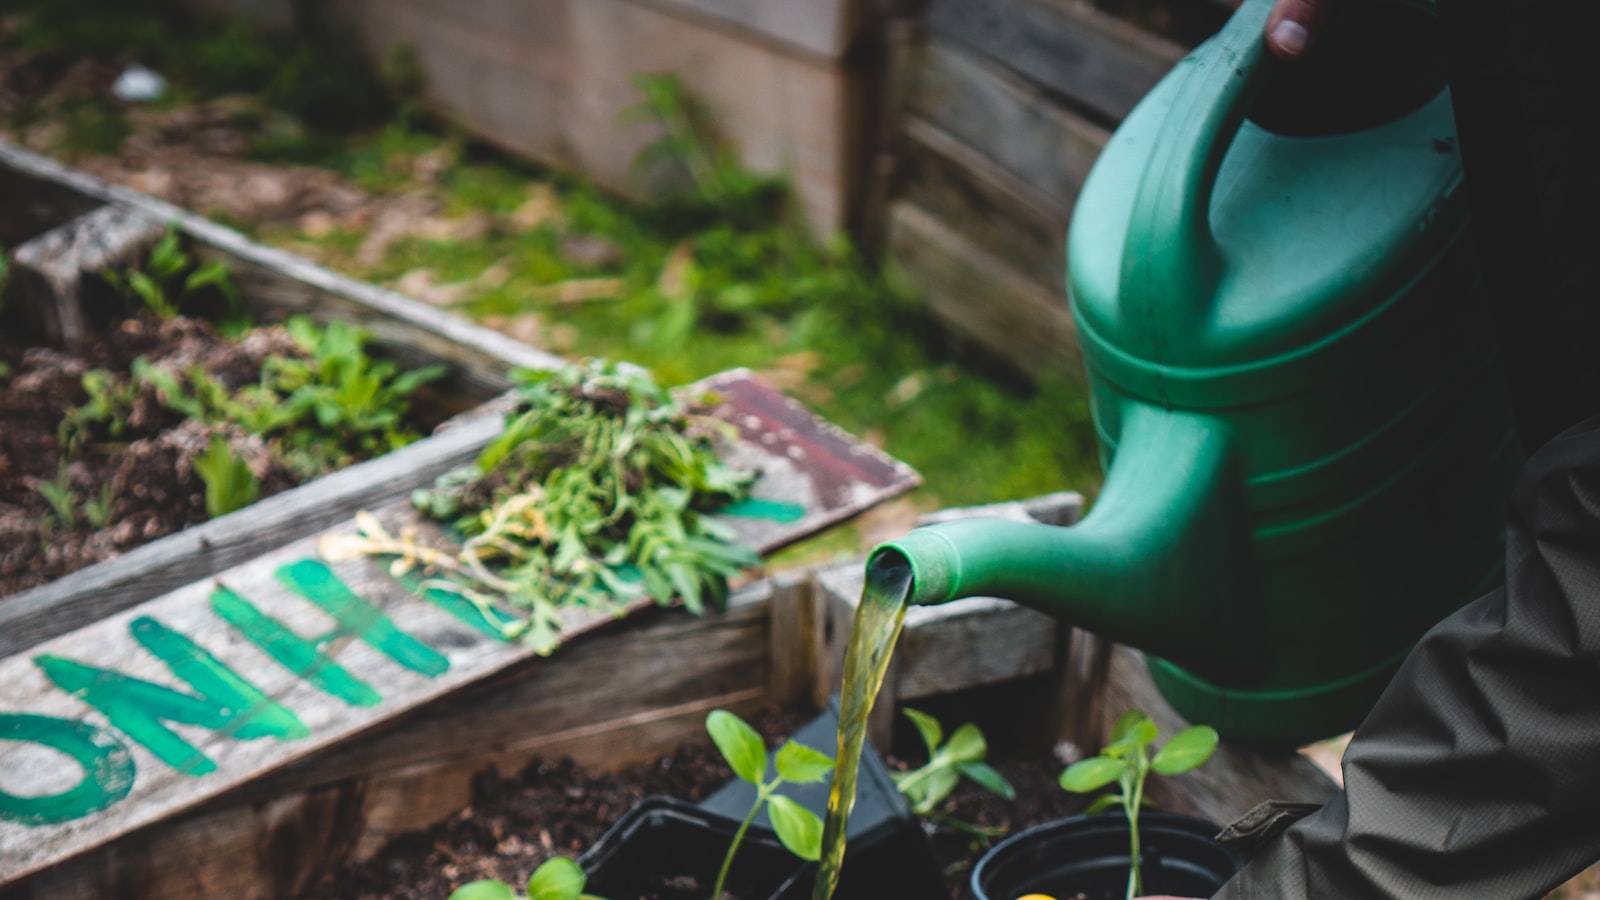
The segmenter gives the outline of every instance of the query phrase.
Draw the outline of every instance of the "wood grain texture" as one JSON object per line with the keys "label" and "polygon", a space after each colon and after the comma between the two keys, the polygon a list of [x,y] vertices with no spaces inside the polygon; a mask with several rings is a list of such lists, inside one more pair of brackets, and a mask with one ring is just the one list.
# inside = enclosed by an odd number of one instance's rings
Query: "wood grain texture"
{"label": "wood grain texture", "polygon": [[990,351],[996,359],[1032,376],[1083,381],[1085,376],[1074,324],[1063,287],[1053,290],[1045,288],[963,237],[954,226],[907,202],[899,200],[891,206],[889,222],[889,252],[893,265],[924,293],[930,309],[944,323]]}
{"label": "wood grain texture", "polygon": [[1041,196],[1037,202],[1070,214],[1082,184],[1110,135],[1105,128],[1092,123],[998,63],[966,49],[950,40],[931,39],[920,55],[908,106],[909,112],[972,151]]}
{"label": "wood grain texture", "polygon": [[147,251],[162,237],[164,226],[154,219],[124,207],[105,205],[71,220],[10,249],[10,277],[19,295],[12,301],[34,332],[55,346],[79,347],[90,337],[95,317],[93,307],[97,299],[104,307],[119,308],[122,299],[99,276],[100,271],[140,266]]}
{"label": "wood grain texture", "polygon": [[705,17],[741,32],[757,36],[782,48],[828,60],[839,60],[849,52],[865,20],[865,0],[632,0],[686,17]]}
{"label": "wood grain texture", "polygon": [[1063,0],[932,0],[927,13],[928,28],[934,35],[963,44],[1049,90],[1107,124],[1118,122],[1185,53],[1185,49],[1094,9],[1090,4]]}

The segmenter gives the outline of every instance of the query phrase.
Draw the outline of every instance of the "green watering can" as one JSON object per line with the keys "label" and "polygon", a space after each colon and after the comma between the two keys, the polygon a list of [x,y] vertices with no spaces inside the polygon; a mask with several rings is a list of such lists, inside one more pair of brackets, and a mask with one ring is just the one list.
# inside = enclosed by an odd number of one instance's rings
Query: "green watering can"
{"label": "green watering can", "polygon": [[[973,519],[917,529],[874,550],[868,565],[909,565],[912,602],[928,604],[974,595],[1006,597],[1145,652],[1155,683],[1177,711],[1240,742],[1289,747],[1353,729],[1424,630],[1502,578],[1504,514],[1522,457],[1487,316],[1470,286],[1462,176],[1448,92],[1436,67],[1420,63],[1374,72],[1372,40],[1393,40],[1414,58],[1436,28],[1430,3],[1363,4],[1377,20],[1347,21],[1349,36],[1331,35],[1307,61],[1285,66],[1269,58],[1261,39],[1271,0],[1249,0],[1217,35],[1180,63],[1134,110],[1108,143],[1079,196],[1068,241],[1069,293],[1090,380],[1093,409],[1107,474],[1102,492],[1082,523],[1068,528]],[[1306,98],[1343,96],[1349,90],[1359,101],[1342,107]],[[1335,55],[1340,40],[1351,42],[1348,60]]]}

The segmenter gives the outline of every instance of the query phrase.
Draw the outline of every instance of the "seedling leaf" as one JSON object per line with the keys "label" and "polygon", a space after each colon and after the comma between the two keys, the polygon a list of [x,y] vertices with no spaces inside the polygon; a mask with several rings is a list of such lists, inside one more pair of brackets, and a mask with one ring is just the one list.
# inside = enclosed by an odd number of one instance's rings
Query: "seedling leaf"
{"label": "seedling leaf", "polygon": [[1189,728],[1172,737],[1151,759],[1151,769],[1162,775],[1174,775],[1189,771],[1203,763],[1214,753],[1218,743],[1218,733],[1209,726],[1200,725]]}
{"label": "seedling leaf", "polygon": [[782,795],[772,795],[768,800],[768,810],[774,831],[784,846],[797,856],[805,860],[814,862],[820,859],[823,823],[817,815],[790,798]]}
{"label": "seedling leaf", "polygon": [[1096,790],[1117,781],[1127,767],[1119,760],[1101,756],[1095,756],[1078,761],[1067,768],[1061,775],[1059,781],[1061,788],[1076,793],[1084,793]]}
{"label": "seedling leaf", "polygon": [[503,882],[493,879],[488,879],[469,883],[456,888],[449,896],[448,900],[516,900],[516,896],[513,890]]}
{"label": "seedling leaf", "polygon": [[715,710],[707,716],[706,728],[718,750],[727,761],[738,778],[751,784],[760,785],[766,769],[767,757],[764,742],[756,730],[736,715],[725,710]]}
{"label": "seedling leaf", "polygon": [[1015,789],[1000,773],[984,762],[963,762],[957,767],[960,773],[986,789],[1008,800],[1014,800],[1016,796]]}
{"label": "seedling leaf", "polygon": [[943,731],[941,725],[936,718],[913,708],[906,707],[902,711],[912,722],[921,736],[930,757],[934,754],[943,738]]}
{"label": "seedling leaf", "polygon": [[567,857],[555,857],[540,865],[531,876],[527,885],[528,900],[577,900],[581,897],[587,875],[577,863]]}
{"label": "seedling leaf", "polygon": [[775,765],[778,775],[786,781],[794,783],[813,783],[823,781],[832,771],[834,760],[824,753],[808,746],[790,740],[777,751]]}
{"label": "seedling leaf", "polygon": [[986,741],[979,728],[974,723],[965,723],[955,730],[941,751],[944,756],[953,762],[976,762],[985,758],[987,751]]}

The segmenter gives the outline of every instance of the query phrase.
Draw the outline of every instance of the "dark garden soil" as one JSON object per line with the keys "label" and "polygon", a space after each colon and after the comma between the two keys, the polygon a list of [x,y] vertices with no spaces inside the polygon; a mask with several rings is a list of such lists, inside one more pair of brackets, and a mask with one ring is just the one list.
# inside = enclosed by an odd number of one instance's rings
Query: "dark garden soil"
{"label": "dark garden soil", "polygon": [[[220,428],[185,418],[163,406],[150,386],[139,389],[127,416],[116,424],[92,423],[78,434],[76,450],[62,446],[62,416],[88,399],[82,376],[93,368],[125,373],[139,356],[175,373],[197,365],[231,389],[257,381],[265,356],[305,356],[283,328],[258,328],[239,342],[224,340],[203,320],[180,317],[167,320],[129,318],[73,353],[20,344],[10,330],[0,335],[0,362],[11,374],[0,382],[0,547],[0,597],[39,585],[207,519],[203,483],[192,464]],[[231,447],[250,466],[264,497],[295,486],[296,478],[270,455],[260,438],[235,429],[225,433]],[[51,503],[52,485],[58,499]]]}
{"label": "dark garden soil", "polygon": [[[434,828],[398,837],[370,861],[338,873],[301,896],[304,900],[444,900],[456,886],[478,879],[498,878],[521,890],[529,874],[544,860],[560,855],[576,858],[631,806],[646,796],[663,795],[699,802],[734,776],[707,738],[690,743],[672,755],[613,774],[590,774],[566,761],[537,761],[514,779],[490,773],[479,781],[472,806]],[[964,823],[1009,832],[1071,814],[1082,802],[1061,790],[1056,782],[1061,766],[1048,751],[1002,750],[988,760],[1016,787],[1017,799],[1010,802],[963,782],[941,808],[941,814]],[[926,824],[951,898],[964,896],[970,869],[984,849],[983,842],[952,826]],[[774,747],[812,718],[811,713],[767,711],[751,720]],[[904,764],[890,756],[891,768]]]}

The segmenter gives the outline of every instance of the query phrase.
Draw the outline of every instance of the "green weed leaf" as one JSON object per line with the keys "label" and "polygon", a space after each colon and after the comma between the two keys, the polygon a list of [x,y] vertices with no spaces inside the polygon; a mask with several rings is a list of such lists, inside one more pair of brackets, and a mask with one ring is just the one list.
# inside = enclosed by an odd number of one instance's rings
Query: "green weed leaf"
{"label": "green weed leaf", "polygon": [[936,718],[913,708],[906,707],[902,710],[905,716],[911,720],[920,735],[930,757],[935,753],[943,738],[943,731],[941,725]]}
{"label": "green weed leaf", "polygon": [[986,757],[987,749],[985,738],[979,728],[974,723],[965,723],[954,731],[940,753],[952,762],[956,763],[981,761]]}
{"label": "green weed leaf", "polygon": [[963,762],[958,767],[958,772],[991,792],[1008,800],[1014,800],[1016,796],[1015,788],[997,771],[984,762]]}

